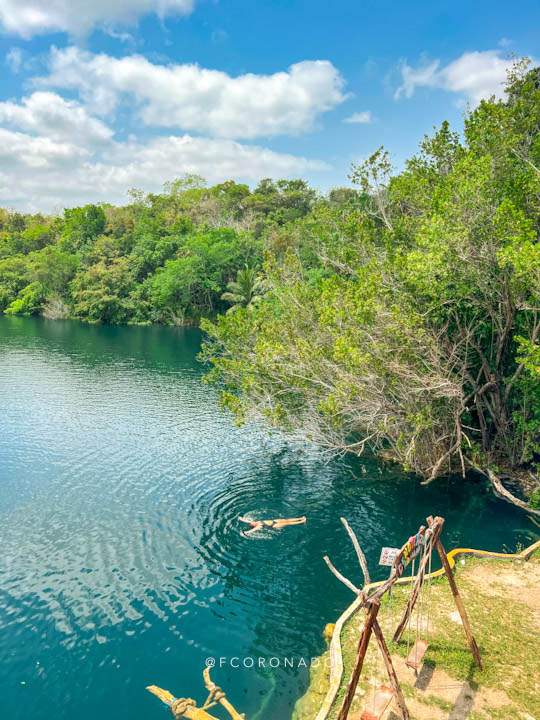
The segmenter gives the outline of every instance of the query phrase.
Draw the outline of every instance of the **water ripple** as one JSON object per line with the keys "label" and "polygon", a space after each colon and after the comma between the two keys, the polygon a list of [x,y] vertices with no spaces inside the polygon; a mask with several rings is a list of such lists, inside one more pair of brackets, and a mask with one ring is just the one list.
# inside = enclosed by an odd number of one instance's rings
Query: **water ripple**
{"label": "water ripple", "polygon": [[[419,489],[414,479],[367,463],[326,463],[310,447],[285,442],[258,427],[236,428],[217,407],[215,393],[200,382],[201,371],[195,360],[201,333],[163,328],[110,328],[2,317],[0,321],[0,535],[1,718],[20,720],[29,716],[89,720],[97,713],[120,720],[157,717],[159,710],[143,689],[150,681],[202,700],[201,670],[206,656],[308,657],[322,650],[321,630],[351,599],[326,570],[321,559],[326,552],[351,578],[358,574],[355,557],[338,519],[344,514],[357,530],[375,576],[380,545],[398,545],[429,512],[448,516],[448,546],[461,542],[494,549],[536,539],[535,528],[520,514],[476,487],[466,494],[457,480]],[[308,679],[305,671],[277,669],[273,674],[225,667],[214,672],[240,710],[264,720],[287,717]],[[238,518],[241,514],[259,518],[308,515],[307,525],[244,536]]]}

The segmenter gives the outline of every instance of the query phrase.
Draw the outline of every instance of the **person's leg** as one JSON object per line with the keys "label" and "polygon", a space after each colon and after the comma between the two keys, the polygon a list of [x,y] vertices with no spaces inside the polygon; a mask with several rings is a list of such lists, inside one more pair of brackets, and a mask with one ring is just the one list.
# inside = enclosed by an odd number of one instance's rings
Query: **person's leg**
{"label": "person's leg", "polygon": [[282,526],[300,524],[305,523],[307,518],[304,517],[300,518],[280,519],[275,522],[279,523]]}
{"label": "person's leg", "polygon": [[300,524],[305,521],[301,519],[280,519],[275,521],[273,527],[277,529],[280,529],[288,526]]}

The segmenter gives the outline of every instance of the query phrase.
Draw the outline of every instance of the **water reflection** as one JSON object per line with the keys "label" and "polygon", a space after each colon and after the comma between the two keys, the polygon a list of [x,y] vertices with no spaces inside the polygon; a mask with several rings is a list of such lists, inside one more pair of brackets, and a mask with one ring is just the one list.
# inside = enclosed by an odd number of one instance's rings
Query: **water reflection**
{"label": "water reflection", "polygon": [[[429,513],[447,517],[444,539],[447,548],[462,544],[495,549],[533,542],[538,531],[521,512],[492,497],[481,479],[449,479],[421,488],[414,478],[363,459],[326,462],[309,447],[286,443],[259,427],[236,428],[217,407],[215,392],[200,383],[201,369],[195,359],[202,338],[198,330],[167,328],[114,328],[2,316],[0,320],[0,539],[3,551],[0,572],[1,667],[0,693],[1,717],[17,720],[27,716],[90,719],[98,713],[121,720],[156,718],[161,710],[143,688],[151,682],[200,699],[204,696],[201,673],[206,657],[309,658],[323,650],[321,631],[350,601],[350,594],[328,572],[321,559],[325,553],[350,577],[358,577],[354,552],[338,519],[343,514],[356,530],[375,577],[385,574],[376,564],[381,545],[399,545]],[[240,710],[253,719],[286,718],[307,683],[307,670],[295,668],[233,668],[227,665],[213,672]],[[263,517],[308,515],[308,524],[246,539],[236,517],[251,512]]]}

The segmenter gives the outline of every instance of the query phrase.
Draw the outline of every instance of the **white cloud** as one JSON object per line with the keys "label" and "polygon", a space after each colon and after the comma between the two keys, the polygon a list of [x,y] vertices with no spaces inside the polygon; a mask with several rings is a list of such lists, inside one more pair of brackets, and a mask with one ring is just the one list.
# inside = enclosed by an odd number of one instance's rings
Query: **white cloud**
{"label": "white cloud", "polygon": [[89,115],[84,107],[75,101],[67,100],[52,92],[36,92],[31,95],[22,99],[21,104],[9,101],[0,103],[0,123],[20,129],[41,135],[56,142],[70,140],[80,146],[95,145],[109,141],[113,135],[113,131],[100,120]]}
{"label": "white cloud", "polygon": [[21,66],[23,57],[21,49],[17,47],[12,47],[6,55],[6,63],[9,67],[13,73],[17,73]]}
{"label": "white cloud", "polygon": [[412,97],[416,88],[420,86],[437,87],[437,75],[440,61],[436,60],[429,63],[423,62],[418,66],[414,68],[403,62],[401,66],[402,84],[395,92],[394,97],[397,100],[403,94],[408,98]]}
{"label": "white cloud", "polygon": [[[38,177],[34,171],[43,170],[64,171],[72,167],[89,155],[88,151],[66,142],[57,142],[45,137],[37,137],[18,132],[0,128],[0,164],[5,178],[6,186],[0,188],[0,197],[8,199],[11,194],[20,191],[11,183],[24,182],[26,176],[30,180],[34,180]],[[18,174],[22,171],[22,175]]]}
{"label": "white cloud", "polygon": [[[116,149],[109,158],[112,165],[130,178],[128,182],[138,184],[147,182],[149,177],[156,178],[160,187],[165,180],[187,173],[199,173],[212,182],[218,182],[226,179],[239,178],[249,181],[256,181],[265,176],[281,177],[301,174],[307,171],[317,171],[328,169],[325,163],[287,154],[281,154],[260,146],[242,144],[232,140],[203,138],[185,135],[155,138],[146,145],[133,142],[117,144]],[[118,177],[117,169],[113,173]]]}
{"label": "white cloud", "polygon": [[93,28],[119,24],[135,24],[140,17],[155,12],[160,18],[190,13],[193,8],[194,0],[50,0],[46,3],[41,0],[0,0],[0,27],[6,32],[19,35],[27,39],[35,35],[58,31],[64,31],[74,35],[84,35],[90,32]]}
{"label": "white cloud", "polygon": [[98,151],[80,147],[75,144],[0,128],[0,206],[8,206],[31,211],[46,211],[91,202],[103,201],[122,204],[127,201],[126,192],[130,187],[137,187],[147,191],[159,191],[165,181],[173,179],[186,173],[198,173],[214,184],[231,178],[253,183],[263,177],[297,177],[309,172],[323,171],[329,168],[324,163],[286,154],[280,154],[260,146],[244,145],[232,140],[199,138],[186,135],[155,138],[145,144],[132,140],[125,142],[112,142],[106,150]]}
{"label": "white cloud", "polygon": [[355,113],[348,117],[344,119],[344,123],[349,123],[356,124],[354,123],[365,124],[369,124],[373,122],[373,119],[371,111],[363,111],[361,112]]}
{"label": "white cloud", "polygon": [[[73,47],[63,51],[52,50],[50,77],[33,80],[36,90],[19,99],[0,102],[0,205],[31,211],[47,211],[96,201],[126,203],[126,191],[132,186],[147,191],[160,191],[164,182],[190,172],[205,176],[211,184],[229,179],[254,183],[262,177],[297,177],[330,169],[324,162],[274,151],[261,145],[240,143],[231,136],[296,132],[310,128],[319,114],[344,99],[341,76],[330,62],[305,62],[292,66],[288,71],[269,76],[244,75],[235,79],[223,73],[193,66],[155,65],[138,55],[119,59],[103,55],[93,55]],[[179,125],[214,136],[206,137],[171,130],[166,137],[145,130],[143,139],[134,134],[122,140],[114,117],[118,108],[119,117],[139,111],[144,123],[153,126]],[[71,97],[62,96],[57,88],[68,90]]]}
{"label": "white cloud", "polygon": [[52,48],[49,77],[39,80],[40,85],[74,89],[95,113],[106,114],[113,111],[122,96],[132,97],[137,102],[141,119],[147,125],[178,128],[225,138],[250,138],[283,134],[295,134],[312,129],[318,116],[344,101],[347,96],[343,93],[344,79],[330,61],[305,61],[294,64],[287,71],[268,75],[246,74],[234,78],[221,71],[204,69],[196,65],[156,65],[139,55],[116,58],[103,54],[95,55],[75,47],[60,50]]}
{"label": "white cloud", "polygon": [[405,62],[401,64],[402,83],[394,95],[397,100],[402,94],[409,98],[413,95],[417,87],[438,88],[459,94],[476,105],[484,98],[488,98],[493,95],[499,98],[503,97],[504,85],[507,70],[512,66],[513,60],[501,57],[499,49],[480,52],[476,51],[465,53],[442,68],[439,60],[434,60],[430,62],[424,61],[414,68]]}

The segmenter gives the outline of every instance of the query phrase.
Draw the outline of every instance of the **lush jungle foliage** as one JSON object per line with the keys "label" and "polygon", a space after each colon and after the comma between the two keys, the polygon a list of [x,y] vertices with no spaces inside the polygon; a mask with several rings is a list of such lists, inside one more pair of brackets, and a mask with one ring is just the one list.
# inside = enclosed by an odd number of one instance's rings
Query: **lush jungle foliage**
{"label": "lush jungle foliage", "polygon": [[449,471],[464,471],[481,463],[517,467],[540,460],[540,70],[531,71],[521,62],[509,77],[506,101],[487,100],[466,115],[462,138],[445,124],[423,143],[401,173],[394,174],[387,153],[381,148],[364,164],[353,168],[352,179],[359,192],[335,191],[336,202],[316,202],[311,212],[270,230],[264,267],[266,293],[249,309],[241,308],[202,325],[211,336],[203,356],[213,364],[209,379],[224,386],[223,400],[241,419],[260,413],[281,427],[300,431],[332,451],[361,451],[366,445],[430,480]]}
{"label": "lush jungle foliage", "polygon": [[241,419],[262,414],[278,426],[301,432],[332,451],[361,451],[368,446],[429,479],[448,472],[487,464],[515,467],[540,462],[540,70],[529,70],[525,62],[516,65],[508,83],[506,101],[487,100],[466,115],[462,137],[444,125],[424,141],[401,173],[394,173],[387,153],[381,148],[351,173],[354,188],[337,188],[323,198],[301,180],[262,180],[254,190],[231,181],[208,188],[202,179],[193,175],[167,184],[160,195],[131,191],[131,203],[123,207],[92,205],[66,210],[62,217],[31,216],[0,210],[0,311],[10,314],[38,314],[112,323],[184,323],[202,321],[210,339],[202,354],[213,366],[208,379],[222,385],[224,401]]}
{"label": "lush jungle foliage", "polygon": [[[9,314],[43,314],[50,317],[75,317],[91,321],[111,323],[184,323],[225,311],[232,305],[249,305],[261,293],[262,281],[259,276],[264,250],[279,245],[282,229],[310,213],[316,202],[334,203],[336,192],[323,201],[303,180],[262,180],[254,190],[231,181],[207,188],[203,179],[196,175],[166,184],[163,194],[146,194],[131,190],[132,203],[124,207],[89,205],[66,210],[62,217],[31,216],[0,209],[0,311]],[[242,292],[248,294],[247,300],[235,296]]]}

